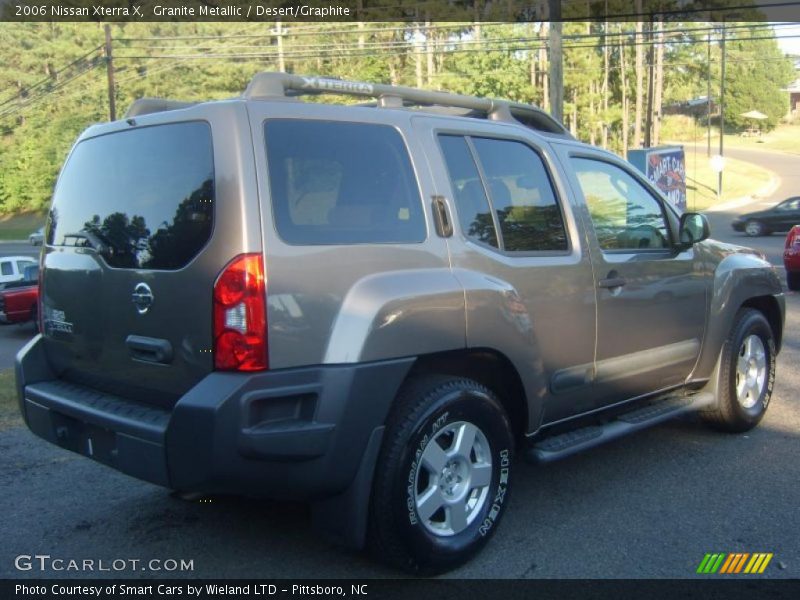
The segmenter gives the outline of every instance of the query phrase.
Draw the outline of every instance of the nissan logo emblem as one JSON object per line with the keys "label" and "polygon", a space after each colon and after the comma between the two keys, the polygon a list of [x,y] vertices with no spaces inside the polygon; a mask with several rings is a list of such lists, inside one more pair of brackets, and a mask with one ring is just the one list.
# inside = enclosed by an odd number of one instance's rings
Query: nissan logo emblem
{"label": "nissan logo emblem", "polygon": [[152,291],[148,285],[142,282],[135,286],[132,296],[132,301],[135,306],[138,313],[141,314],[145,314],[153,304],[154,298]]}

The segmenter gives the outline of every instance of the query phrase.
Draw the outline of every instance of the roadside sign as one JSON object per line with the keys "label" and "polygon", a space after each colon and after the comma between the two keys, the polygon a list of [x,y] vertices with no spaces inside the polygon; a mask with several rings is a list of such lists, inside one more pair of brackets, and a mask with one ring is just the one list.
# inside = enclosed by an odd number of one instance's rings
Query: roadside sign
{"label": "roadside sign", "polygon": [[645,149],[630,150],[627,157],[629,162],[639,169],[663,194],[672,205],[681,212],[686,211],[685,154],[682,146],[662,146]]}
{"label": "roadside sign", "polygon": [[710,165],[713,171],[717,173],[721,173],[724,169],[725,163],[725,157],[717,154],[710,158]]}

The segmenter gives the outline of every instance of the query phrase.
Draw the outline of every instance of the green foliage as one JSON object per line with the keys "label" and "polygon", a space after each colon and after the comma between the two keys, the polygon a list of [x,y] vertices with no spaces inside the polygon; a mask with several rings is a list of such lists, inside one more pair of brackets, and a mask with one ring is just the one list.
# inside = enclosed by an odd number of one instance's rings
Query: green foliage
{"label": "green foliage", "polygon": [[[793,81],[796,76],[790,59],[783,57],[774,40],[752,40],[740,41],[735,39],[727,44],[727,57],[731,60],[726,70],[725,123],[739,129],[755,125],[753,120],[742,116],[742,114],[755,110],[767,115],[768,119],[758,122],[762,129],[772,130],[786,114],[788,110],[788,94],[781,90]],[[761,27],[739,33],[739,37],[766,37],[768,33]]]}

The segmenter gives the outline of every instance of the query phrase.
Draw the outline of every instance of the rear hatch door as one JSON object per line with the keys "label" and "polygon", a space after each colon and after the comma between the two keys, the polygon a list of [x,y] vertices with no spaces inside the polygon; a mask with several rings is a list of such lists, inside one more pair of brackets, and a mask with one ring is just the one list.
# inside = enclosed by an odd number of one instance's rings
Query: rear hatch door
{"label": "rear hatch door", "polygon": [[[44,344],[50,362],[62,378],[113,394],[168,407],[212,369],[212,291],[215,278],[228,260],[246,248],[229,245],[223,255],[212,238],[220,214],[211,123],[202,119],[134,127],[83,139],[75,146],[60,177],[49,218],[43,262],[42,307]],[[232,238],[242,240],[241,230]]]}

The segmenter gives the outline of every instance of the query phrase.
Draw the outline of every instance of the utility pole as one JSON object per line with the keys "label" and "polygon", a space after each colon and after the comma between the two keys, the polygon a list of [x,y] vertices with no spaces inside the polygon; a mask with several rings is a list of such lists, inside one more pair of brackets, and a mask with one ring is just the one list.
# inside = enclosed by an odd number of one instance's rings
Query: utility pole
{"label": "utility pole", "polygon": [[648,38],[649,42],[648,61],[648,93],[647,100],[646,123],[644,134],[644,148],[651,148],[651,137],[652,129],[653,107],[654,83],[654,55],[653,32],[652,18],[648,26]]}
{"label": "utility pole", "polygon": [[707,157],[711,157],[711,108],[712,104],[711,95],[711,32],[709,31],[707,35],[707,67],[708,71],[707,76]]}
{"label": "utility pole", "polygon": [[110,121],[116,121],[115,92],[115,86],[111,31],[109,23],[104,25],[105,37],[105,54],[107,69],[108,90],[109,104],[109,111]]}
{"label": "utility pole", "polygon": [[552,116],[559,122],[563,122],[563,98],[564,94],[563,79],[562,25],[561,20],[561,7],[560,0],[549,0],[549,15],[550,19],[549,40],[550,57],[549,66],[549,85],[550,108]]}
{"label": "utility pole", "polygon": [[[726,50],[726,29],[725,20],[723,19],[722,25],[721,48],[721,66],[720,89],[720,99],[719,103],[720,117],[719,148],[719,155],[724,157],[723,150],[724,128],[724,104],[725,84]],[[718,196],[722,196],[723,176],[723,171],[721,168],[718,175]]]}
{"label": "utility pole", "polygon": [[285,58],[284,54],[283,39],[283,29],[281,21],[277,21],[275,29],[277,38],[278,60],[278,70],[281,72],[286,72]]}

